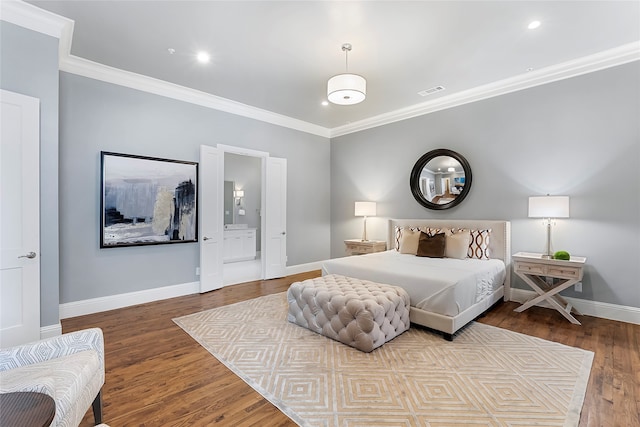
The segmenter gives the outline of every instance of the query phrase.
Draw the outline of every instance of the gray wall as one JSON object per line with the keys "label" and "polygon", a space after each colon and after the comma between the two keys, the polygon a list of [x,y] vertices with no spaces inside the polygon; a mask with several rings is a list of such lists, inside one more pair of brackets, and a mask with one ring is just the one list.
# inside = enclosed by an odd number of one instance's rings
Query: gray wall
{"label": "gray wall", "polygon": [[218,143],[269,152],[271,156],[286,158],[288,163],[287,249],[289,266],[321,260],[329,257],[330,245],[329,175],[330,147],[328,139],[127,88],[61,72],[60,83],[60,301],[64,303],[196,281],[195,269],[199,264],[199,243],[192,243],[120,248],[99,249],[100,150],[198,162],[200,144],[214,146]]}
{"label": "gray wall", "polygon": [[59,262],[58,247],[59,243],[58,228],[58,39],[20,27],[0,20],[0,88],[40,99],[40,242],[41,304],[40,308],[41,326],[50,326],[59,324]]}
{"label": "gray wall", "polygon": [[[344,256],[343,239],[359,237],[363,219],[353,217],[353,201],[358,200],[378,201],[378,217],[368,219],[369,238],[386,239],[386,217],[409,218],[505,219],[512,221],[512,251],[544,251],[546,234],[541,220],[527,218],[528,195],[570,195],[570,218],[558,220],[553,230],[553,248],[588,257],[582,293],[565,292],[568,296],[640,308],[640,166],[640,62],[625,65],[525,90],[336,138],[331,141],[331,189],[332,257]],[[474,175],[470,194],[459,206],[441,212],[424,209],[413,199],[409,186],[409,175],[414,164],[421,155],[434,148],[449,148],[462,154],[470,163]],[[527,288],[517,279],[516,287]]]}

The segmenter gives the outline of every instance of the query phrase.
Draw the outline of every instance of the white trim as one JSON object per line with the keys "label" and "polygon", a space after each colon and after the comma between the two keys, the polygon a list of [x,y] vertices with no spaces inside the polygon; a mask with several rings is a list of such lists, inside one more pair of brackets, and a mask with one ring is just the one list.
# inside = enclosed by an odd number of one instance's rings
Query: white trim
{"label": "white trim", "polygon": [[40,32],[60,38],[60,70],[74,74],[147,92],[166,97],[308,133],[327,138],[333,138],[470,103],[533,87],[640,60],[640,40],[594,54],[480,86],[422,103],[369,118],[331,129],[206,93],[138,74],[118,69],[70,55],[74,21],[38,8],[30,4],[15,0],[3,0],[0,19]]}
{"label": "white trim", "polygon": [[171,298],[198,293],[199,291],[199,282],[191,282],[182,284],[174,285],[134,292],[90,299],[81,301],[60,304],[59,309],[60,319],[64,319],[84,315],[126,307]]}
{"label": "white trim", "polygon": [[65,26],[72,25],[73,21],[58,15],[39,8],[31,4],[15,0],[2,0],[0,3],[0,19],[7,22],[44,34],[60,39],[65,30]]}
{"label": "white trim", "polygon": [[74,74],[162,96],[245,117],[304,132],[328,138],[330,133],[327,128],[255,107],[193,89],[135,73],[122,70],[71,55],[60,60],[60,70]]}
{"label": "white trim", "polygon": [[269,153],[267,152],[249,149],[235,146],[231,146],[222,144],[217,144],[216,147],[226,153],[230,153],[235,154],[255,157],[264,158],[269,157]]}
{"label": "white trim", "polygon": [[640,60],[640,40],[584,57],[547,67],[528,73],[501,80],[449,95],[430,101],[411,106],[331,129],[331,138],[348,134],[395,122],[478,101],[569,78]]}
{"label": "white trim", "polygon": [[[640,308],[613,304],[568,297],[563,297],[569,302],[578,310],[585,315],[640,325]],[[511,288],[511,300],[517,302],[522,303],[537,295],[534,291]],[[545,300],[537,306],[548,308],[552,308]]]}
{"label": "white trim", "polygon": [[292,266],[287,266],[285,271],[287,276],[308,272],[316,270],[321,270],[323,261],[313,262],[304,264],[300,264]]}
{"label": "white trim", "polygon": [[61,323],[57,323],[57,324],[50,325],[48,326],[44,326],[40,328],[40,339],[44,339],[53,337],[58,336],[62,334],[62,327]]}

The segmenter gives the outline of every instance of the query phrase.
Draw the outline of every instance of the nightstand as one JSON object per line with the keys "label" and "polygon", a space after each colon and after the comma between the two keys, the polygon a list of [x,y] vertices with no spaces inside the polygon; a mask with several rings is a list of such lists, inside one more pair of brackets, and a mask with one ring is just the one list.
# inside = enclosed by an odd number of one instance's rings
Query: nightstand
{"label": "nightstand", "polygon": [[[558,293],[579,282],[582,278],[586,258],[572,256],[569,261],[543,258],[542,254],[523,252],[518,252],[512,256],[514,272],[539,294],[513,311],[521,312],[540,302],[545,300],[573,324],[581,325],[579,321],[572,316],[572,312],[578,315],[583,315],[563,298]],[[551,278],[551,283],[546,282],[546,278]]]}
{"label": "nightstand", "polygon": [[382,241],[378,241],[372,240],[363,241],[359,239],[349,239],[344,241],[346,253],[349,255],[358,255],[386,251],[386,242]]}

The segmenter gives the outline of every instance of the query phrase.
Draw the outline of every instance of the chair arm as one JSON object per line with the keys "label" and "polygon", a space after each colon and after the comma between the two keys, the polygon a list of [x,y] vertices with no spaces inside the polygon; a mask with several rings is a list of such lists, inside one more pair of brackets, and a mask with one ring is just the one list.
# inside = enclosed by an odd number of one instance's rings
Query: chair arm
{"label": "chair arm", "polygon": [[56,358],[92,349],[96,351],[103,369],[104,369],[104,343],[102,330],[98,328],[91,328],[70,333],[22,345],[0,350],[0,371],[4,371],[20,367],[42,362]]}

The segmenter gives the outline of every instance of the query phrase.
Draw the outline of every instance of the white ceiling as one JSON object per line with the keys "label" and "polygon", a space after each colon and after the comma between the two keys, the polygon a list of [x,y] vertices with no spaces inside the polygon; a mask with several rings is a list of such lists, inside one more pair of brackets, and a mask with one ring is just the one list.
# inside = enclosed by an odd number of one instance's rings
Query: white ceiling
{"label": "white ceiling", "polygon": [[[29,3],[75,21],[71,50],[72,55],[102,64],[194,89],[330,129],[373,118],[487,84],[531,73],[640,40],[640,1],[331,1],[49,1],[29,1]],[[354,45],[349,57],[349,71],[367,78],[367,99],[360,104],[352,106],[320,105],[326,98],[327,79],[345,70],[345,58],[340,46],[346,41]],[[202,65],[194,61],[197,50],[207,51],[212,57],[210,64]],[[417,92],[440,85],[446,90],[425,98]],[[534,18],[542,22],[538,29],[530,30],[526,27]]]}

